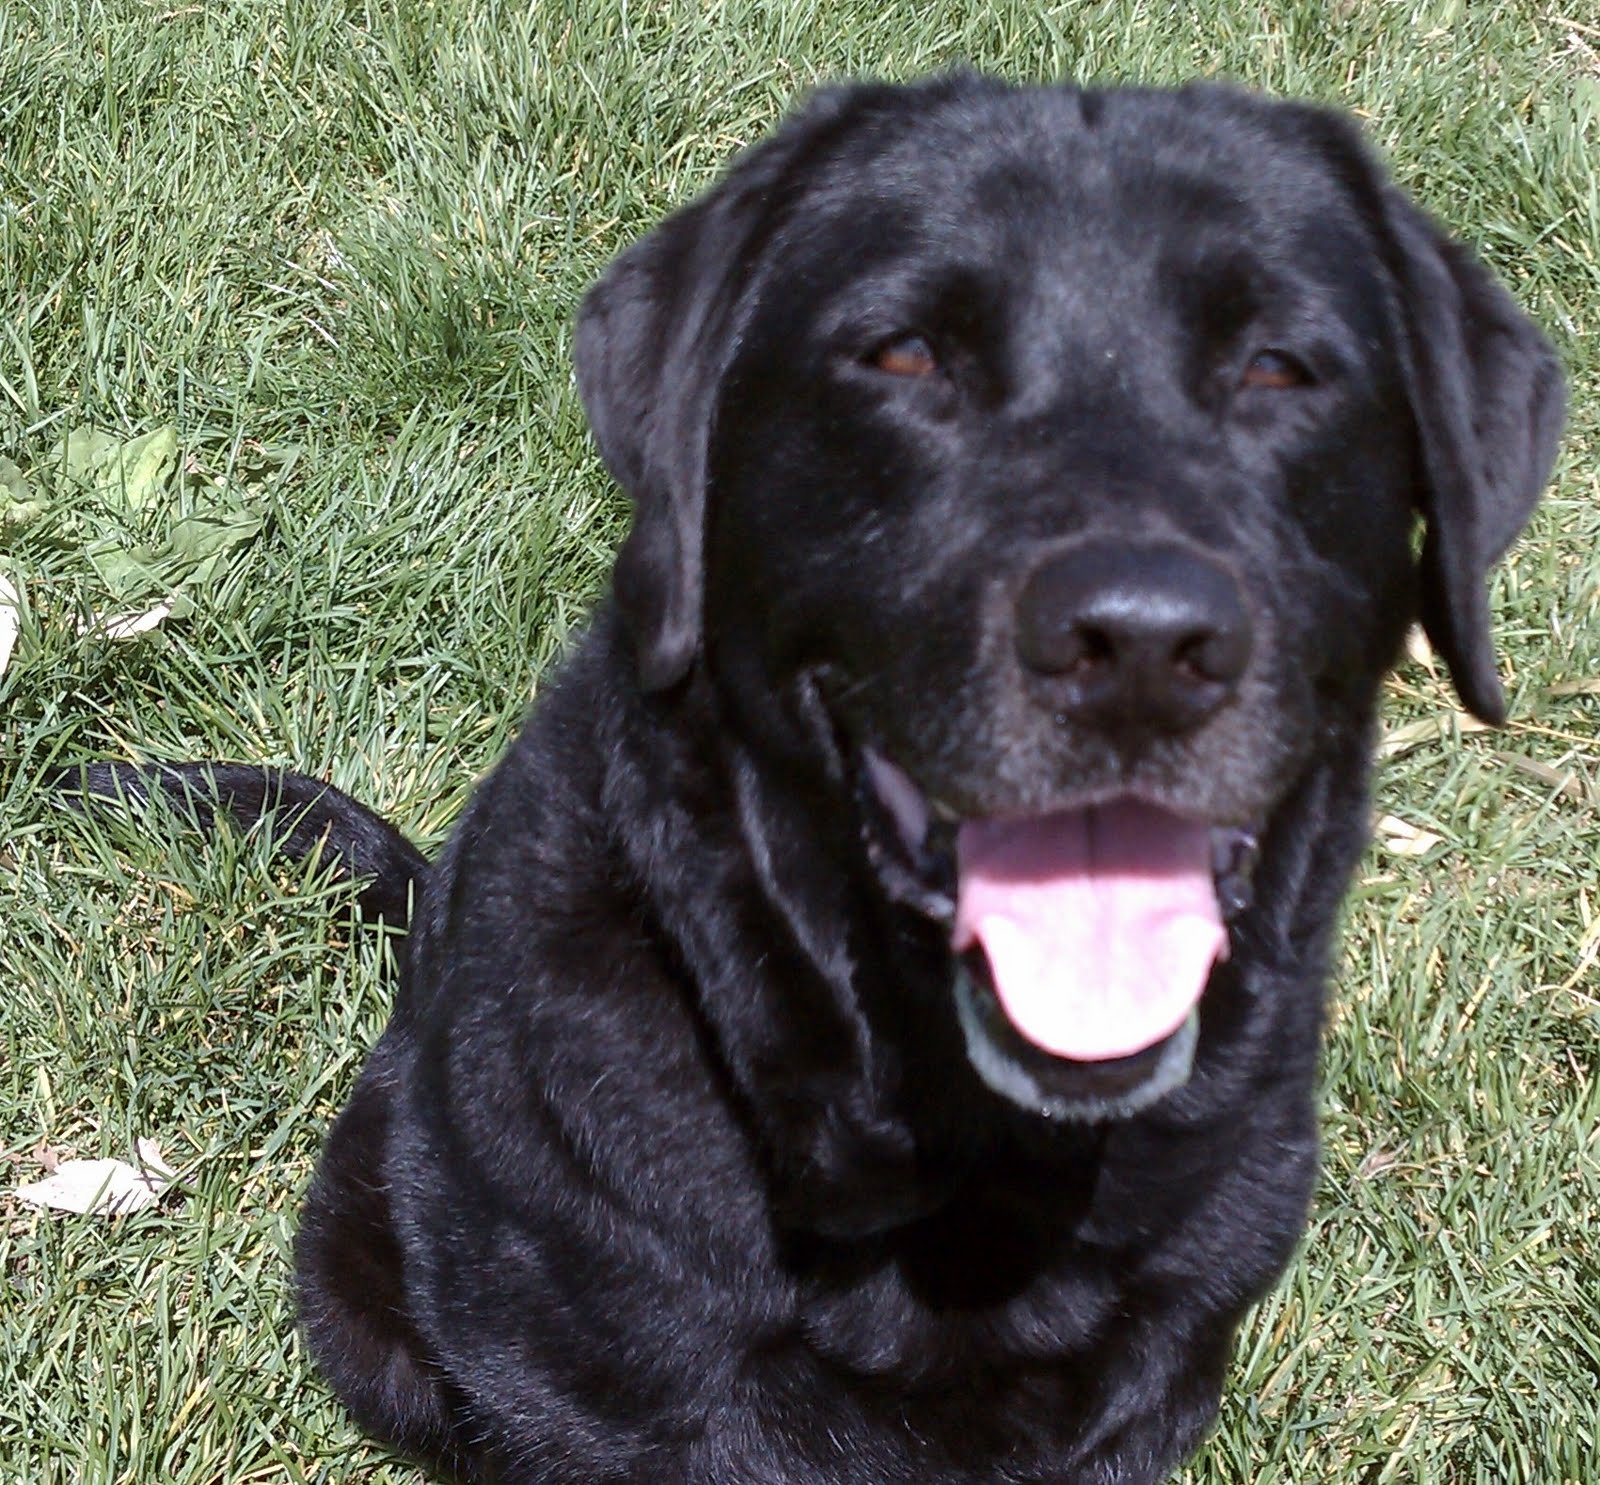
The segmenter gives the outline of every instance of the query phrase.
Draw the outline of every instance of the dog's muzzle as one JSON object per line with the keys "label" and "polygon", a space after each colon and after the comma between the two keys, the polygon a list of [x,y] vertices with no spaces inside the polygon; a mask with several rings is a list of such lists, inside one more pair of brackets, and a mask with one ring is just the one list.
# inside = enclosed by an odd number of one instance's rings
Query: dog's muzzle
{"label": "dog's muzzle", "polygon": [[939,923],[949,934],[955,1003],[973,1066],[996,1092],[1047,1117],[1123,1117],[1179,1086],[1189,1074],[1198,1037],[1198,1007],[1213,967],[1229,955],[1228,924],[1249,905],[1254,834],[1187,818],[1161,805],[1123,796],[1030,816],[959,820],[927,798],[901,769],[868,748],[863,757],[867,847],[880,879],[892,897]]}

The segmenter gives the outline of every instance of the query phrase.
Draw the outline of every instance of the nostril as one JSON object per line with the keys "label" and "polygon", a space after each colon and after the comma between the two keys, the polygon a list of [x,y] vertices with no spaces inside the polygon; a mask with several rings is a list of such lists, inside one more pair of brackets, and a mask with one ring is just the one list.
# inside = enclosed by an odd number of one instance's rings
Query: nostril
{"label": "nostril", "polygon": [[1184,679],[1202,682],[1211,679],[1212,666],[1207,652],[1213,637],[1208,634],[1186,636],[1174,653],[1173,662],[1175,671]]}
{"label": "nostril", "polygon": [[1052,636],[1047,646],[1033,646],[1038,668],[1069,676],[1086,677],[1115,661],[1115,646],[1111,636],[1101,629],[1088,625],[1074,625],[1063,634]]}
{"label": "nostril", "polygon": [[1248,630],[1241,624],[1227,624],[1198,631],[1185,636],[1178,645],[1173,656],[1174,667],[1180,677],[1199,683],[1233,683],[1240,678],[1248,662],[1250,647]]}

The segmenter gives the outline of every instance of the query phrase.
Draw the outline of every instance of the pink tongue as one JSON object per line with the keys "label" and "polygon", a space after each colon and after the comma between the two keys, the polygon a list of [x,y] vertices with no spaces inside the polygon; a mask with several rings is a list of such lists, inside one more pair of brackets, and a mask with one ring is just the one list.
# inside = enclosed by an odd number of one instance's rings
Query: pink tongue
{"label": "pink tongue", "polygon": [[1018,1032],[1050,1054],[1089,1062],[1129,1056],[1159,1042],[1182,1025],[1205,987],[1212,964],[1228,953],[1214,888],[1209,829],[1152,806],[1124,801],[1032,819],[974,821],[961,825],[958,837],[959,894],[954,929],[956,951],[981,943],[1001,1005]]}

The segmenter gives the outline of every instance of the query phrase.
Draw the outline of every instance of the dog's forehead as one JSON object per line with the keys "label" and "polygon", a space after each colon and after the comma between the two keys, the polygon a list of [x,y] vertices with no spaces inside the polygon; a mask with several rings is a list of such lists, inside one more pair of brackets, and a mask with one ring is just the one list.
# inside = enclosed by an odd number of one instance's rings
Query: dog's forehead
{"label": "dog's forehead", "polygon": [[1228,93],[1034,89],[949,98],[898,118],[845,134],[825,167],[809,180],[792,240],[825,255],[837,252],[840,233],[872,250],[911,239],[975,261],[1003,262],[1104,249],[1126,260],[1155,256],[1173,245],[1201,249],[1212,237],[1278,257],[1296,251],[1303,240],[1349,225],[1354,210],[1325,147],[1307,127],[1308,110]]}

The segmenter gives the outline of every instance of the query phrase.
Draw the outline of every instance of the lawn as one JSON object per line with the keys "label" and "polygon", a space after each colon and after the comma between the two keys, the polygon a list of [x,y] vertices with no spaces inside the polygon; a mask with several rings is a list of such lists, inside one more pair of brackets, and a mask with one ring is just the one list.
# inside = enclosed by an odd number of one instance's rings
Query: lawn
{"label": "lawn", "polygon": [[[436,844],[596,593],[627,515],[588,443],[570,374],[571,317],[583,288],[611,256],[819,80],[977,64],[1017,77],[1157,81],[1216,74],[1357,109],[1403,181],[1481,251],[1558,341],[1574,379],[1573,424],[1554,492],[1494,587],[1514,723],[1499,733],[1467,728],[1438,666],[1419,654],[1389,688],[1379,833],[1351,904],[1326,1064],[1326,1171],[1300,1260],[1244,1329],[1219,1430],[1185,1485],[1327,1481],[1593,1485],[1600,1446],[1600,476],[1600,19],[1577,0],[1299,0],[887,6],[758,3],[261,0],[14,0],[0,9],[0,456],[0,576],[19,594],[20,633],[0,683],[0,1188],[37,1179],[51,1158],[123,1155],[153,1137],[182,1180],[158,1209],[113,1220],[46,1216],[0,1195],[0,1481],[29,1485],[416,1480],[415,1472],[361,1441],[317,1380],[291,1330],[286,1255],[309,1163],[385,1013],[384,945],[348,929],[338,885],[276,866],[253,837],[204,844],[140,822],[94,827],[53,814],[37,783],[61,759],[223,756],[290,763],[332,779]],[[172,429],[176,453],[138,487],[104,476],[130,440]],[[177,583],[180,607],[143,634],[114,639],[105,621],[150,610]]]}

